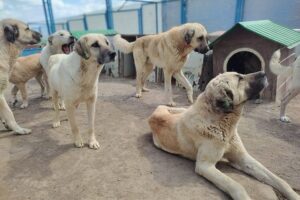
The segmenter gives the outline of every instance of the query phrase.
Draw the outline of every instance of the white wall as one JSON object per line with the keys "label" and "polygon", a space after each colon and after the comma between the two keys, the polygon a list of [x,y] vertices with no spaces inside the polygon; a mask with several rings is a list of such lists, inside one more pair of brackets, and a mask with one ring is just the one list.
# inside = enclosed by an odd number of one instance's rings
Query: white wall
{"label": "white wall", "polygon": [[75,20],[69,21],[69,26],[71,31],[77,31],[84,30],[84,27],[83,20],[81,19],[77,20]]}
{"label": "white wall", "polygon": [[130,11],[126,12],[114,12],[113,15],[114,25],[114,29],[118,32],[122,34],[137,34],[139,33],[138,22],[138,12],[136,11]]}
{"label": "white wall", "polygon": [[92,30],[107,29],[106,23],[105,16],[104,14],[98,14],[100,15],[95,15],[87,16],[87,20],[88,28],[90,30]]}
{"label": "white wall", "polygon": [[143,34],[155,34],[156,32],[156,15],[155,4],[150,4],[148,5],[144,5],[142,10],[143,12]]}

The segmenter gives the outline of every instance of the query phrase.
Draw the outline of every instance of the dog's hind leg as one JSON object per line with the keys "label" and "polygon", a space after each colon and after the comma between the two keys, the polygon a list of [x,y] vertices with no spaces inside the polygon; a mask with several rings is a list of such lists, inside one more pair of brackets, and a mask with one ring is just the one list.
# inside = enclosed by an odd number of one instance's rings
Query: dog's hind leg
{"label": "dog's hind leg", "polygon": [[46,99],[50,99],[50,88],[48,80],[48,77],[45,71],[43,74],[44,83],[46,87],[46,89],[43,95],[44,98]]}
{"label": "dog's hind leg", "polygon": [[165,69],[163,70],[164,74],[164,78],[165,90],[165,96],[167,103],[167,105],[172,106],[176,106],[176,104],[173,100],[172,93],[172,85],[171,81],[172,77],[172,74]]}
{"label": "dog's hind leg", "polygon": [[143,82],[144,74],[143,76],[146,66],[146,59],[144,55],[143,56],[143,51],[139,50],[137,50],[133,52],[134,56],[134,60],[136,68],[136,93],[135,97],[138,98],[142,97]]}
{"label": "dog's hind leg", "polygon": [[95,116],[96,100],[96,96],[94,96],[86,102],[88,118],[88,124],[89,142],[89,147],[92,149],[98,149],[100,146],[97,140],[96,139],[94,130],[95,124]]}
{"label": "dog's hind leg", "polygon": [[11,101],[11,105],[14,106],[16,105],[18,101],[17,98],[17,94],[19,90],[19,88],[15,85],[14,85],[11,90],[12,100]]}
{"label": "dog's hind leg", "polygon": [[285,113],[286,111],[287,104],[296,96],[300,93],[300,88],[296,88],[298,89],[292,89],[292,91],[288,93],[286,97],[281,101],[280,112],[280,121],[285,122],[290,122],[289,116],[288,118]]}
{"label": "dog's hind leg", "polygon": [[153,65],[152,63],[148,63],[146,64],[145,65],[145,66],[143,70],[142,77],[142,92],[148,92],[149,90],[149,89],[145,87],[145,82],[146,84],[147,79],[152,71],[153,71]]}
{"label": "dog's hind leg", "polygon": [[45,87],[43,79],[43,72],[40,72],[40,74],[39,72],[35,78],[39,85],[40,85],[41,91],[41,96],[42,98],[45,92]]}
{"label": "dog's hind leg", "polygon": [[81,148],[85,145],[84,144],[81,136],[79,132],[79,130],[76,123],[75,114],[75,106],[71,103],[65,102],[66,104],[66,110],[68,118],[69,124],[70,124],[72,133],[74,137],[74,143],[76,147]]}
{"label": "dog's hind leg", "polygon": [[176,80],[185,87],[185,88],[187,92],[187,96],[190,103],[193,103],[193,90],[192,86],[185,76],[184,75],[181,69],[180,71],[176,73],[173,75]]}
{"label": "dog's hind leg", "polygon": [[248,195],[246,191],[243,186],[238,183],[220,171],[215,167],[216,163],[222,158],[224,150],[223,147],[220,147],[214,144],[213,141],[209,141],[207,140],[198,150],[196,162],[196,165],[195,172],[202,176],[217,186],[218,188],[227,193],[235,200],[249,200],[251,199]]}
{"label": "dog's hind leg", "polygon": [[290,200],[300,200],[300,196],[283,180],[274,174],[265,167],[251,156],[245,149],[238,135],[235,135],[232,140],[232,146],[229,150],[224,157],[227,158],[231,165],[236,168],[250,175],[251,175],[260,181],[270,185],[272,186],[280,192],[287,198]]}
{"label": "dog's hind leg", "polygon": [[58,95],[57,91],[53,91],[51,92],[52,94],[52,100],[54,109],[54,113],[53,124],[52,123],[53,128],[59,127],[60,125],[60,119],[59,112],[60,114],[59,106],[59,102]]}
{"label": "dog's hind leg", "polygon": [[22,103],[20,107],[21,108],[26,108],[28,107],[28,103],[27,92],[25,83],[21,83],[16,86],[19,88],[22,98]]}
{"label": "dog's hind leg", "polygon": [[11,110],[8,105],[3,95],[4,94],[0,94],[0,118],[5,121],[7,126],[12,130],[16,132],[18,134],[27,134],[31,133],[31,130],[29,129],[23,128],[18,125]]}

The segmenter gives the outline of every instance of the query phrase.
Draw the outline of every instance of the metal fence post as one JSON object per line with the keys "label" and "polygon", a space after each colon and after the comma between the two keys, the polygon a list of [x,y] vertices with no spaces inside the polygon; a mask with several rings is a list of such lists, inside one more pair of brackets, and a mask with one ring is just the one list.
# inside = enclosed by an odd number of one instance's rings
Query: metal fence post
{"label": "metal fence post", "polygon": [[243,21],[244,14],[244,10],[245,0],[237,0],[236,3],[236,8],[235,19],[235,23],[237,23],[241,21]]}
{"label": "metal fence post", "polygon": [[88,28],[87,17],[85,13],[83,16],[83,21],[84,29],[87,30],[88,30]]}
{"label": "metal fence post", "polygon": [[180,0],[181,6],[181,24],[183,24],[187,22],[187,0]]}
{"label": "metal fence post", "polygon": [[112,1],[110,0],[106,0],[106,12],[105,14],[107,27],[108,29],[112,29],[114,28],[113,19],[113,14],[112,5]]}
{"label": "metal fence post", "polygon": [[141,34],[142,36],[143,32],[143,11],[142,6],[137,10],[138,14],[138,22],[139,34]]}

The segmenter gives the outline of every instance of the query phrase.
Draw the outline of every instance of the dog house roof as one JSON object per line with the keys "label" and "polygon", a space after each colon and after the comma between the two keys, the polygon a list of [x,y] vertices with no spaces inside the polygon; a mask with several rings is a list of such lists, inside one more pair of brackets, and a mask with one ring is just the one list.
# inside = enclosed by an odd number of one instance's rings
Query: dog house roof
{"label": "dog house roof", "polygon": [[234,31],[239,27],[245,29],[262,37],[285,46],[290,49],[300,44],[300,33],[294,30],[285,27],[275,23],[269,20],[260,20],[256,21],[252,21],[240,22],[235,25],[225,33],[218,38],[209,45],[211,49],[212,48],[227,35]]}

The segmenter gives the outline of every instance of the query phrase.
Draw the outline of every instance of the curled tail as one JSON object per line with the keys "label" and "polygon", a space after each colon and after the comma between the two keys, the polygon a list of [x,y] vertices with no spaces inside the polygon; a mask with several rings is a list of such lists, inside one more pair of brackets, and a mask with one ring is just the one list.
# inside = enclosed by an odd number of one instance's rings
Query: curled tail
{"label": "curled tail", "polygon": [[281,55],[280,50],[278,50],[274,52],[270,60],[270,69],[272,72],[273,73],[277,75],[285,74],[289,72],[292,72],[293,68],[292,66],[285,66],[280,63],[280,59]]}
{"label": "curled tail", "polygon": [[119,35],[114,36],[113,41],[115,48],[121,51],[122,52],[127,54],[132,52],[133,51],[134,43],[135,42],[131,42],[131,43],[122,38],[121,35],[117,34]]}

